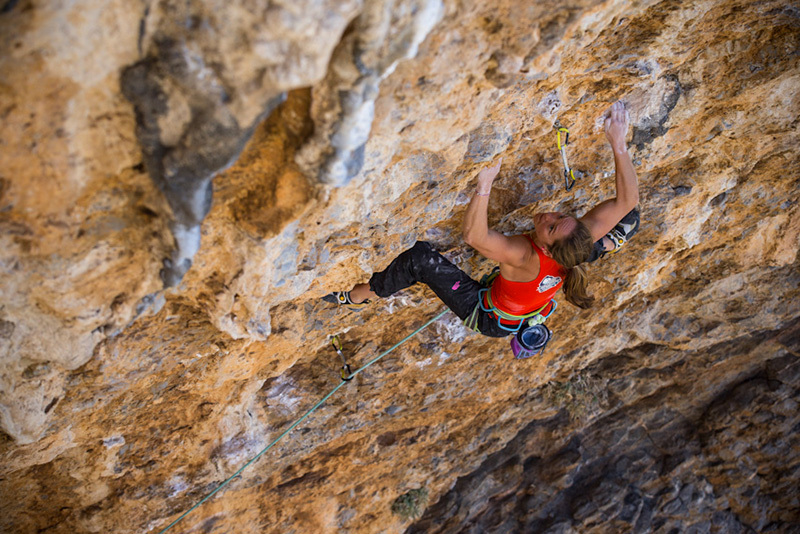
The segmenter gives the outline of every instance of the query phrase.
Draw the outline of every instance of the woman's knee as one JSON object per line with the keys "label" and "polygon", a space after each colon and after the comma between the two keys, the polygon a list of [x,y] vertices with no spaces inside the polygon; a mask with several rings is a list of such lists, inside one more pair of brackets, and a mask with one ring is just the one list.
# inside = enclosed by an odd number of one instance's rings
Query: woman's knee
{"label": "woman's knee", "polygon": [[426,260],[430,258],[439,256],[439,254],[428,241],[417,241],[410,250],[407,250],[415,262],[419,262],[422,260]]}
{"label": "woman's knee", "polygon": [[434,251],[433,247],[430,242],[424,241],[416,241],[411,250],[414,250],[426,252],[432,252]]}

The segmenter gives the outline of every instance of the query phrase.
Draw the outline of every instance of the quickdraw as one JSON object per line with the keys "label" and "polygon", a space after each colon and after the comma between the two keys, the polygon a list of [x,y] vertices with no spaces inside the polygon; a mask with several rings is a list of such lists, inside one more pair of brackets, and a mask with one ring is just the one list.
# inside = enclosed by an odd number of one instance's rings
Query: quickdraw
{"label": "quickdraw", "polygon": [[[574,186],[576,179],[572,170],[569,166],[567,159],[565,147],[569,144],[569,130],[566,128],[561,126],[557,120],[554,125],[557,135],[557,147],[561,154],[564,167],[565,186],[566,191],[570,191],[573,186]],[[561,137],[562,131],[565,135],[564,141],[562,145]]]}
{"label": "quickdraw", "polygon": [[[445,309],[390,348],[372,359],[351,373],[346,362],[343,369],[343,381],[331,390],[324,396],[309,410],[295,421],[277,437],[236,471],[186,511],[159,532],[159,534],[164,534],[191,513],[240,476],[243,471],[253,464],[262,456],[321,406],[351,379],[392,352],[413,337],[449,312],[449,309]],[[344,361],[344,357],[341,353],[341,343],[336,336],[332,336],[332,344]],[[348,377],[344,378],[344,368],[348,371]]]}
{"label": "quickdraw", "polygon": [[346,360],[344,355],[342,351],[342,344],[337,335],[333,335],[331,338],[331,343],[334,349],[340,357],[343,364],[341,370],[341,379],[344,381],[349,381],[353,379],[353,374],[349,365]]}

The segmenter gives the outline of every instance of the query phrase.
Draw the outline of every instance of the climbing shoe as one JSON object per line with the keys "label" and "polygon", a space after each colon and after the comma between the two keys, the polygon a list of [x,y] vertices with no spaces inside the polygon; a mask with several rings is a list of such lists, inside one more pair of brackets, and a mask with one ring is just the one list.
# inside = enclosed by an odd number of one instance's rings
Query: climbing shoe
{"label": "climbing shoe", "polygon": [[349,291],[345,291],[341,292],[334,292],[324,296],[321,300],[331,303],[337,304],[348,308],[355,311],[359,311],[365,307],[369,303],[368,299],[360,303],[355,303],[351,300]]}
{"label": "climbing shoe", "polygon": [[609,254],[613,254],[619,251],[619,250],[627,241],[629,237],[629,232],[633,229],[633,225],[624,224],[618,223],[605,237],[611,240],[614,248],[605,252]]}
{"label": "climbing shoe", "polygon": [[[594,248],[587,262],[591,262],[603,257],[607,254],[613,254],[619,251],[621,247],[633,237],[638,231],[640,222],[639,209],[635,208],[630,212],[609,232],[605,236],[595,243]],[[605,250],[604,239],[608,238],[613,246],[611,250]]]}

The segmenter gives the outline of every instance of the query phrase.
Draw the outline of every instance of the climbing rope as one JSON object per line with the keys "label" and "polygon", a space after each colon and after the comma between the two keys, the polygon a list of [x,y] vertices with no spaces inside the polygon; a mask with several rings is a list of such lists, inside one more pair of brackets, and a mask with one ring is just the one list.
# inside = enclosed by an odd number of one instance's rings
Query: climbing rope
{"label": "climbing rope", "polygon": [[[275,445],[279,441],[288,434],[352,378],[393,351],[444,315],[449,310],[445,309],[420,327],[387,350],[371,360],[346,377],[343,371],[342,376],[342,381],[319,401],[313,407],[297,420],[267,446],[247,462],[239,469],[203,498],[162,530],[158,534],[163,534],[175,525],[222,489]],[[341,345],[337,337],[334,347],[341,355]]]}

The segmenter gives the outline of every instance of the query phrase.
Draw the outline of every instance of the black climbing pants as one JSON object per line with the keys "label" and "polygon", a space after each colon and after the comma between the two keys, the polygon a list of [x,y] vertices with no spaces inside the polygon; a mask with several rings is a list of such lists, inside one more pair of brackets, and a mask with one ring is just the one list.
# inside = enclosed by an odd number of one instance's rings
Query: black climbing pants
{"label": "black climbing pants", "polygon": [[[433,248],[429,242],[418,241],[412,248],[401,253],[384,271],[373,274],[369,282],[369,288],[381,297],[387,297],[418,282],[422,282],[431,288],[440,300],[442,300],[462,321],[471,314],[478,303],[478,292],[483,286],[437,252]],[[481,311],[478,318],[478,329],[482,334],[492,337],[505,337],[511,333],[498,327],[497,318],[487,312]]]}

